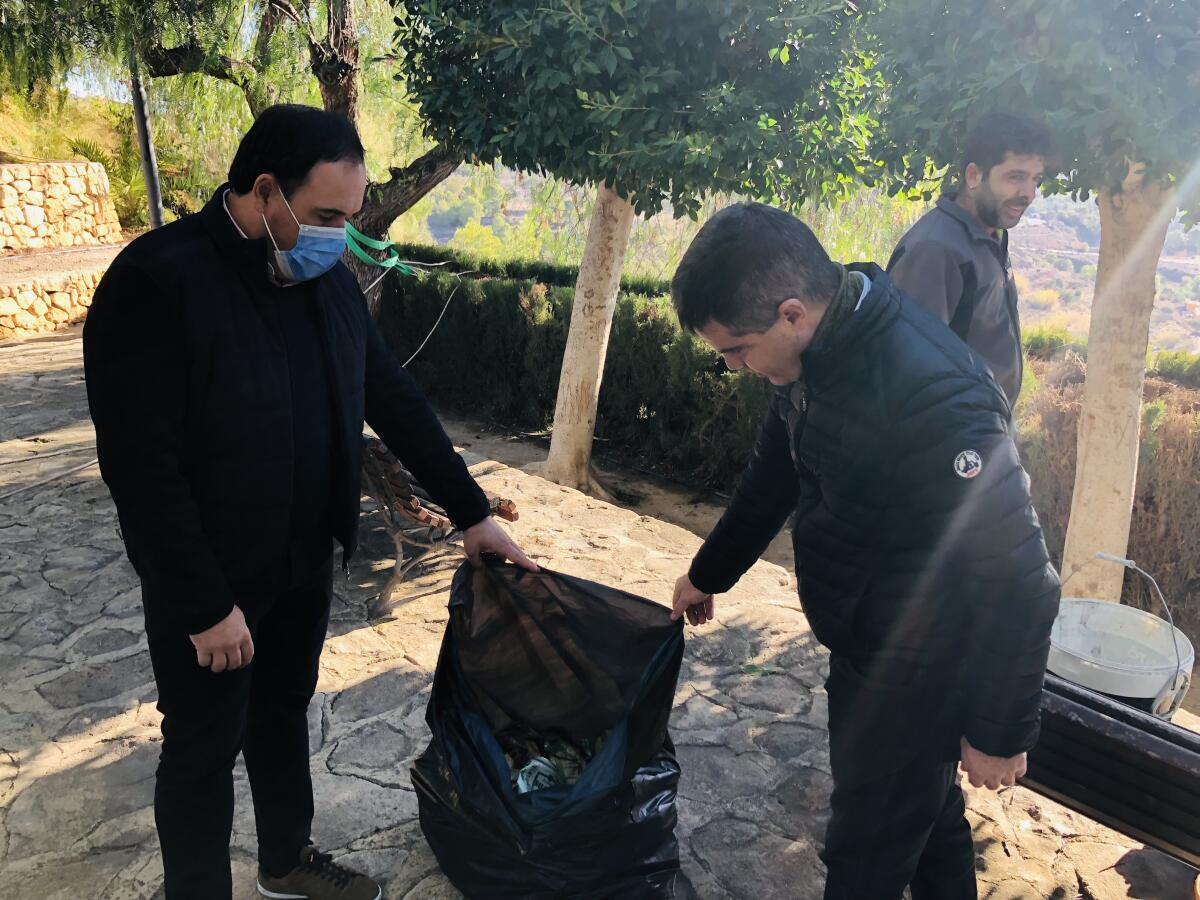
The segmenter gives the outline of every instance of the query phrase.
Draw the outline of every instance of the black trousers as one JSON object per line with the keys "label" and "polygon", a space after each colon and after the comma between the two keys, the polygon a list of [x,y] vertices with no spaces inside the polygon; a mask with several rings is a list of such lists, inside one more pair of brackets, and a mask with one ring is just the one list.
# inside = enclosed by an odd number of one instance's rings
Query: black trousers
{"label": "black trousers", "polygon": [[911,886],[913,900],[977,900],[973,841],[958,780],[957,761],[948,760],[948,741],[942,741],[950,708],[936,702],[934,692],[946,689],[939,673],[919,673],[899,681],[863,675],[862,670],[835,656],[832,660],[828,689],[832,773],[834,778],[830,819],[821,856],[828,869],[824,900],[899,900],[906,886]]}
{"label": "black trousers", "polygon": [[306,710],[315,689],[332,596],[332,559],[313,578],[243,608],[256,647],[253,662],[247,668],[219,673],[200,667],[188,634],[149,633],[149,650],[158,687],[163,739],[155,790],[155,817],[162,850],[166,900],[221,900],[232,895],[229,848],[234,810],[233,769],[239,750],[243,754],[252,791],[261,868],[275,876],[296,867],[301,849],[309,843],[313,806]]}

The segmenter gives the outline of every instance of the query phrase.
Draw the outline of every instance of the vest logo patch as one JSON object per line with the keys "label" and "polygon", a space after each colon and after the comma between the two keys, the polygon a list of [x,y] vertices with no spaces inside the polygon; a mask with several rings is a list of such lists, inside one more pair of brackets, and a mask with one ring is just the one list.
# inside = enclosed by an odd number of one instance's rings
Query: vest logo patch
{"label": "vest logo patch", "polygon": [[965,479],[974,479],[982,470],[983,462],[979,452],[972,450],[964,450],[957,455],[954,462],[954,468],[957,475]]}

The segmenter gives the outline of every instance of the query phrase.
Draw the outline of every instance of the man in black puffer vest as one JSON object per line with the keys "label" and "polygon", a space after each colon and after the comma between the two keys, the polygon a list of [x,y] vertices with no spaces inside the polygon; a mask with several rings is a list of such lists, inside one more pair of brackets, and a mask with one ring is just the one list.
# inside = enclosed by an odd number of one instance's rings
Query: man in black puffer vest
{"label": "man in black puffer vest", "polygon": [[957,773],[959,763],[972,784],[994,789],[1015,783],[1038,734],[1040,696],[1059,590],[1012,437],[1008,402],[983,362],[944,325],[895,288],[877,265],[833,263],[810,230],[789,214],[760,204],[737,204],[715,215],[692,242],[671,284],[680,323],[719,351],[730,369],[750,369],[777,389],[750,463],[726,512],[675,587],[674,610],[696,625],[713,619],[713,595],[730,590],[791,515],[800,599],[815,635],[831,652],[828,698],[833,796],[824,852],[827,900],[896,900],[910,884],[914,900],[976,898],[973,847]]}
{"label": "man in black puffer vest", "polygon": [[356,548],[364,418],[453,518],[474,561],[486,550],[536,569],[490,517],[488,504],[415,383],[392,355],[372,322],[364,296],[341,259],[347,218],[359,213],[367,183],[363,149],[353,125],[343,117],[299,105],[265,109],[240,144],[229,174],[203,211],[140,237],[118,255],[98,287],[84,329],[85,372],[101,470],[114,499],[129,559],[140,577],[150,657],[158,687],[163,737],[154,801],[168,900],[221,900],[232,895],[229,846],[234,808],[233,765],[242,751],[254,801],[259,856],[258,890],[266,896],[335,900],[378,900],[380,885],[334,862],[309,843],[313,811],[307,716],[330,612],[334,538],[342,545],[344,569]]}

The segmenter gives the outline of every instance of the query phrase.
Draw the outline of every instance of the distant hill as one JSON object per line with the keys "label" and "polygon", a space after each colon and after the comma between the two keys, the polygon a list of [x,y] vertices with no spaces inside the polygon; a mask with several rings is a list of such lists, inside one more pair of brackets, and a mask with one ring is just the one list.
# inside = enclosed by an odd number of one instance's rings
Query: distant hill
{"label": "distant hill", "polygon": [[[1075,334],[1086,335],[1089,321],[1100,236],[1099,212],[1094,202],[1076,202],[1067,197],[1039,198],[1010,235],[1010,248],[1020,290],[1023,323],[1029,324],[1050,323],[1062,325]],[[1158,292],[1151,324],[1151,349],[1200,351],[1200,227],[1186,233],[1178,220],[1171,225],[1158,272]]]}

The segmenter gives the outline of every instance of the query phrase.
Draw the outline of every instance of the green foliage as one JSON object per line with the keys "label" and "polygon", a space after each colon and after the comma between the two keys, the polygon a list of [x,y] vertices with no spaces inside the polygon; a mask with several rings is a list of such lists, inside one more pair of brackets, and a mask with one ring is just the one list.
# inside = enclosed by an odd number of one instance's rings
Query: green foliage
{"label": "green foliage", "polygon": [[889,197],[880,189],[858,190],[842,202],[828,206],[807,208],[799,215],[818,237],[832,259],[844,261],[875,261],[884,266],[903,235],[927,209],[925,205],[900,198]]}
{"label": "green foliage", "polygon": [[[74,139],[69,142],[70,155],[104,165],[109,178],[111,195],[122,228],[136,230],[148,226],[149,218],[147,192],[131,113],[128,107],[114,106],[110,111],[110,119],[117,146],[110,152],[91,139]],[[180,166],[177,154],[168,149],[163,155],[159,165],[165,205],[176,217],[198,211],[202,203],[185,169]]]}
{"label": "green foliage", "polygon": [[102,2],[87,0],[0,0],[0,75],[17,89],[31,90],[40,82],[55,82],[83,58],[91,56],[125,60],[131,48],[185,35],[194,36],[206,32],[221,13],[228,11],[229,0],[109,0]]}
{"label": "green foliage", "polygon": [[1151,372],[1161,378],[1182,385],[1194,388],[1200,388],[1200,354],[1183,351],[1170,351],[1157,354],[1153,362]]}
{"label": "green foliage", "polygon": [[455,249],[468,249],[482,255],[494,257],[503,253],[505,249],[505,242],[488,226],[482,224],[479,217],[473,217],[458,228],[450,242],[450,246]]}
{"label": "green foliage", "polygon": [[95,141],[90,139],[72,139],[69,144],[69,150],[72,155],[81,157],[87,161],[101,163],[111,176],[116,167],[113,161],[113,156]]}
{"label": "green foliage", "polygon": [[103,150],[109,150],[116,144],[110,116],[113,102],[97,98],[68,97],[61,111],[54,102],[48,109],[40,108],[26,97],[14,92],[4,90],[0,82],[0,161],[12,162],[67,159],[70,155],[70,141],[86,140]]}
{"label": "green foliage", "polygon": [[407,55],[405,78],[424,115],[428,137],[460,146],[483,162],[500,161],[523,172],[550,173],[577,184],[607,183],[648,216],[669,203],[676,213],[696,214],[705,191],[740,192],[790,205],[845,194],[875,169],[865,154],[879,81],[870,59],[857,50],[855,35],[862,18],[854,4],[838,2],[757,2],[738,4],[683,0],[671,3],[636,0],[555,0],[542,4],[464,0],[393,0],[398,12],[397,46]]}
{"label": "green foliage", "polygon": [[[1030,359],[1042,361],[1060,359],[1069,351],[1086,361],[1087,355],[1087,338],[1071,333],[1062,325],[1048,324],[1026,329],[1023,334],[1023,342],[1026,353]],[[1200,388],[1200,354],[1181,351],[1160,351],[1147,362],[1147,375],[1187,388]]]}
{"label": "green foliage", "polygon": [[[1175,0],[1059,0],[1011,0],[1000,6],[990,0],[889,0],[873,24],[882,66],[892,90],[876,151],[905,186],[919,185],[927,175],[957,164],[969,122],[991,109],[1040,114],[1053,128],[1059,145],[1062,176],[1046,183],[1047,193],[1068,192],[1084,199],[1092,192],[1121,185],[1130,159],[1147,164],[1147,176],[1183,182],[1194,165],[1200,130],[1197,102],[1200,86],[1200,4]],[[1195,217],[1200,211],[1196,193],[1178,199]]]}
{"label": "green foliage", "polygon": [[[401,359],[406,359],[428,334],[452,290],[458,289],[437,331],[410,367],[424,389],[437,402],[517,428],[542,430],[552,422],[557,391],[557,379],[570,319],[573,289],[532,280],[497,277],[458,280],[451,274],[427,274],[418,279],[392,280],[382,302],[379,326]],[[633,462],[728,487],[744,466],[767,404],[768,390],[758,378],[726,372],[717,355],[692,336],[682,333],[666,298],[622,292],[618,299],[600,399],[597,434],[604,447]]]}
{"label": "green foliage", "polygon": [[[450,271],[467,271],[479,276],[516,280],[532,280],[551,287],[574,287],[578,272],[578,267],[528,259],[496,259],[448,247],[413,244],[401,244],[397,246],[400,258],[417,262],[436,265],[445,263]],[[666,294],[669,290],[669,282],[641,277],[622,278],[621,289],[627,293],[653,296]],[[411,288],[411,281],[400,282],[401,289]]]}
{"label": "green foliage", "polygon": [[203,206],[202,202],[191,192],[177,188],[163,190],[163,201],[164,207],[172,212],[177,216],[183,216],[199,212]]}
{"label": "green foliage", "polygon": [[1070,333],[1063,326],[1049,324],[1026,329],[1022,336],[1025,351],[1032,358],[1045,360],[1060,356],[1066,351],[1071,351],[1086,359],[1087,351],[1087,339]]}
{"label": "green foliage", "polygon": [[118,118],[114,123],[118,133],[118,146],[115,152],[109,153],[92,141],[84,140],[72,141],[70,147],[72,155],[103,165],[108,175],[111,195],[122,229],[138,229],[147,226],[149,218],[146,188],[137,149],[130,133],[131,127]]}

